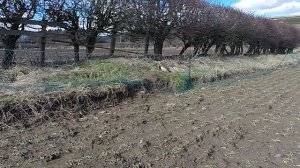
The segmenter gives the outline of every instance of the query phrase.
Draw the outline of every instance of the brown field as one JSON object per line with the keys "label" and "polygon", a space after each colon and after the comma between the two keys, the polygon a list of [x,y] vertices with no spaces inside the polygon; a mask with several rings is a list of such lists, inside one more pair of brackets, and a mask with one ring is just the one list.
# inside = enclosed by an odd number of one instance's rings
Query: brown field
{"label": "brown field", "polygon": [[118,106],[98,111],[94,111],[90,114],[79,119],[67,119],[51,120],[25,129],[15,126],[1,131],[0,140],[0,167],[130,167],[134,168],[145,167],[192,167],[215,168],[235,167],[240,168],[277,168],[300,167],[300,161],[300,96],[300,67],[295,67],[277,70],[266,76],[253,78],[239,79],[232,83],[225,81],[211,85],[206,85],[189,93],[179,94],[140,93],[136,98],[126,100]]}

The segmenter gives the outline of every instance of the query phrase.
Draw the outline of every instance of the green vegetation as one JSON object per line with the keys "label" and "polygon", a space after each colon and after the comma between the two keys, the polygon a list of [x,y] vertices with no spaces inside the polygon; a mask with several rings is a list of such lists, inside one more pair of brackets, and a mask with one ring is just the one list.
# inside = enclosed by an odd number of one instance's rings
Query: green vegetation
{"label": "green vegetation", "polygon": [[186,150],[184,145],[180,144],[176,146],[171,149],[170,153],[173,155],[175,155]]}
{"label": "green vegetation", "polygon": [[47,80],[47,81],[51,83],[56,82],[67,84],[78,85],[83,84],[94,81],[102,82],[113,81],[123,80],[127,79],[131,79],[135,73],[133,68],[132,67],[123,65],[119,63],[108,62],[100,61],[91,61],[79,67],[72,69],[69,73],[65,74],[61,74],[53,77]]}
{"label": "green vegetation", "polygon": [[261,70],[271,70],[280,66],[295,65],[300,62],[300,55],[296,53],[287,56],[281,55],[267,55],[252,57],[229,57],[225,58],[215,57],[209,57],[193,58],[190,64],[188,60],[170,60],[154,61],[150,59],[135,59],[115,58],[104,60],[91,60],[82,64],[69,65],[62,68],[52,69],[54,68],[40,68],[30,69],[27,67],[17,66],[10,70],[4,70],[0,72],[0,99],[5,100],[14,95],[18,96],[27,95],[24,93],[32,93],[35,95],[46,93],[65,91],[81,90],[88,87],[97,88],[117,84],[121,84],[130,85],[135,87],[145,80],[150,81],[159,89],[163,89],[181,92],[192,89],[192,84],[197,81],[205,83],[219,79],[223,79],[236,74],[247,74]]}
{"label": "green vegetation", "polygon": [[190,70],[188,61],[172,61],[168,60],[160,61],[159,62],[146,59],[119,59],[97,60],[90,61],[83,64],[74,66],[65,72],[61,72],[45,79],[41,86],[47,91],[45,92],[50,92],[62,90],[66,88],[87,87],[96,87],[114,84],[128,84],[146,79],[150,80],[155,84],[159,84],[160,87],[168,89],[174,89],[179,92],[186,91],[192,88],[192,80],[203,78],[208,82],[215,79],[214,78],[229,76],[238,72],[253,72],[256,70],[264,70],[276,68],[281,62],[281,65],[297,64],[300,58],[298,54],[293,54],[286,57],[281,55],[267,56],[261,56],[250,58],[246,57],[236,58],[209,58],[193,59]]}
{"label": "green vegetation", "polygon": [[[169,87],[174,88],[178,90],[183,90],[187,89],[187,85],[189,77],[189,72],[176,72],[172,73],[168,72],[163,72],[158,69],[153,69],[154,65],[150,63],[144,62],[138,62],[129,64],[123,63],[116,61],[109,61],[93,60],[95,61],[90,61],[78,67],[73,68],[70,72],[56,75],[47,79],[43,85],[44,88],[49,92],[60,90],[61,87],[66,87],[89,86],[99,86],[112,84],[119,83],[129,83],[133,81],[142,80],[148,76],[154,76],[154,77],[164,81],[168,84]],[[192,72],[192,76],[206,75],[206,71],[196,70]]]}

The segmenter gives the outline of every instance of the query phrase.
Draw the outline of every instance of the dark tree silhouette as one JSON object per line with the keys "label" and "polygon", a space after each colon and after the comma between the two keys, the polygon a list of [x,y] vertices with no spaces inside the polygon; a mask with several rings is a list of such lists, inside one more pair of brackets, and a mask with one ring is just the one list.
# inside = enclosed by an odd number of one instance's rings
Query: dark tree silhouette
{"label": "dark tree silhouette", "polygon": [[[0,1],[0,15],[2,19],[3,24],[0,24],[0,29],[11,30],[24,30],[26,25],[25,23],[20,22],[20,19],[33,19],[37,11],[37,9],[39,5],[39,1],[37,0],[23,0],[15,1],[7,0],[4,0]],[[5,48],[5,53],[4,58],[2,61],[2,66],[6,69],[11,67],[13,62],[14,48],[15,50],[17,40],[19,39],[20,35],[3,35],[2,40],[4,44]]]}

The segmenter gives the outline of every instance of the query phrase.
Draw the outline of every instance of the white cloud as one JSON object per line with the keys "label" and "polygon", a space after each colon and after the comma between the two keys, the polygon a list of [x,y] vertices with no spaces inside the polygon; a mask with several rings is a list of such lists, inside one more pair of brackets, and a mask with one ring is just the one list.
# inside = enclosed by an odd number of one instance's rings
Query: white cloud
{"label": "white cloud", "polygon": [[239,2],[232,5],[235,8],[237,8],[247,12],[251,12],[259,15],[270,16],[268,17],[277,16],[285,16],[300,15],[300,0],[240,0]]}

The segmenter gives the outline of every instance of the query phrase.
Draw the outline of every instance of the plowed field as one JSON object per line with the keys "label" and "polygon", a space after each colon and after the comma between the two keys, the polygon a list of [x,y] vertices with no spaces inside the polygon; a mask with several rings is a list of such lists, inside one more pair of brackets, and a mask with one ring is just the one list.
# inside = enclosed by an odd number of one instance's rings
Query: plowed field
{"label": "plowed field", "polygon": [[235,167],[240,168],[271,168],[300,167],[300,68],[289,68],[275,71],[268,75],[255,78],[242,79],[225,86],[221,84],[208,85],[185,94],[158,93],[146,94],[140,93],[136,98],[126,100],[119,105],[102,111],[95,111],[83,118],[71,120],[65,119],[45,121],[43,124],[24,129],[13,127],[2,131],[0,137],[0,167],[127,167],[149,167],[161,168],[168,167],[231,168]]}

